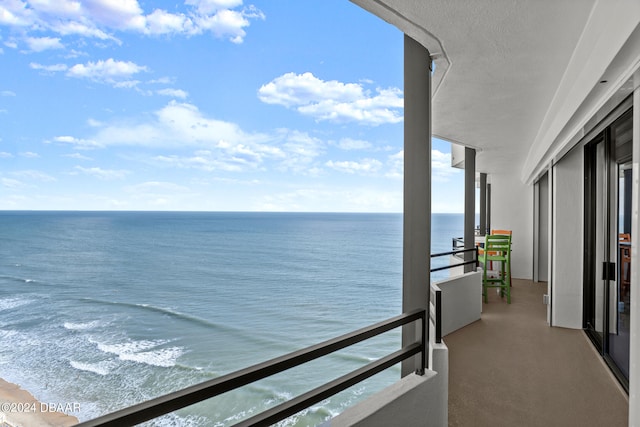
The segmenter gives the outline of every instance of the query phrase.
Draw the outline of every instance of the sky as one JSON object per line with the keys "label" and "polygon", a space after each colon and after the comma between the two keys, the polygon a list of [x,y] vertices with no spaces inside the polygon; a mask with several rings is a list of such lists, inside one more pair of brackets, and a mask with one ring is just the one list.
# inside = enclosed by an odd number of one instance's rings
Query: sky
{"label": "sky", "polygon": [[[106,210],[403,212],[403,35],[399,30],[346,0],[266,0],[262,1],[222,0],[151,1],[135,0],[0,0],[0,210]],[[463,212],[463,172],[450,167],[450,144],[433,138],[433,173],[432,212]]]}

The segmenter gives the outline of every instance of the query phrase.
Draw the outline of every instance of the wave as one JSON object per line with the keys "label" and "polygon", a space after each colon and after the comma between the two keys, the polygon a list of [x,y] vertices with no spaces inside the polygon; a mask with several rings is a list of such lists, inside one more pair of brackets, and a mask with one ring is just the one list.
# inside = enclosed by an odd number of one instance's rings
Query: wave
{"label": "wave", "polygon": [[127,353],[119,355],[119,359],[161,367],[170,367],[175,366],[177,359],[184,353],[184,349],[180,347],[171,347],[152,351],[136,353]]}
{"label": "wave", "polygon": [[181,347],[155,348],[166,344],[170,341],[164,340],[160,340],[152,341],[148,340],[132,341],[122,343],[110,344],[96,342],[90,339],[90,341],[96,344],[99,350],[103,352],[117,355],[120,360],[133,362],[161,367],[175,367],[177,359],[184,353],[185,349]]}
{"label": "wave", "polygon": [[176,311],[169,308],[155,306],[150,304],[140,304],[124,302],[103,300],[91,298],[83,298],[80,300],[87,302],[92,302],[106,305],[127,307],[136,309],[140,309],[167,315],[171,317],[192,322],[209,328],[226,329],[232,330],[233,328],[226,327],[222,325],[194,316]]}
{"label": "wave", "polygon": [[21,283],[36,283],[38,282],[34,279],[19,277],[2,275],[0,278],[1,279],[14,282]]}
{"label": "wave", "polygon": [[378,358],[371,357],[350,353],[340,352],[336,352],[338,353],[333,353],[330,357],[340,359],[346,362],[353,362],[363,364],[367,364],[372,362],[378,360]]}
{"label": "wave", "polygon": [[20,298],[12,297],[8,298],[0,299],[0,311],[8,310],[29,304],[36,300]]}
{"label": "wave", "polygon": [[95,321],[85,322],[82,323],[66,322],[63,325],[64,328],[68,330],[87,330],[92,329],[102,324],[100,322],[96,320]]}
{"label": "wave", "polygon": [[112,362],[106,361],[95,363],[88,363],[71,360],[70,365],[74,368],[82,371],[86,371],[95,373],[99,375],[104,376],[108,375],[111,370],[114,366]]}
{"label": "wave", "polygon": [[140,304],[124,302],[104,300],[86,297],[79,299],[84,302],[96,303],[104,305],[125,307],[157,313],[165,315],[175,319],[184,321],[210,329],[212,329],[227,333],[237,338],[239,337],[251,341],[256,344],[266,346],[271,349],[280,348],[287,352],[292,351],[291,348],[278,341],[269,340],[252,333],[244,329],[217,323],[192,315],[180,312],[169,308],[156,306],[149,304]]}

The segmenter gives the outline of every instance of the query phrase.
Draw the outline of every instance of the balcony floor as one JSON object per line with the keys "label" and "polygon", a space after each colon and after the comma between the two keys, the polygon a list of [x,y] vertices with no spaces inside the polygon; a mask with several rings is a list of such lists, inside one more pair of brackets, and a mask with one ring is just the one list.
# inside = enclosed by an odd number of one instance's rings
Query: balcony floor
{"label": "balcony floor", "polygon": [[546,307],[542,302],[542,296],[546,291],[546,284],[516,279],[512,291],[512,305],[502,301],[493,289],[489,289],[489,304],[483,304],[482,319],[448,335],[444,340],[449,349],[449,426],[628,426],[628,397],[600,358],[583,331],[546,326]]}

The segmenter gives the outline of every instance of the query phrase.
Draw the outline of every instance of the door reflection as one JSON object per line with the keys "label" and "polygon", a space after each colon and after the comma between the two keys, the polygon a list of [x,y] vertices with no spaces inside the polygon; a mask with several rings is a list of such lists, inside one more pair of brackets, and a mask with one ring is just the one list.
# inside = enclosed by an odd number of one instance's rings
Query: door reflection
{"label": "door reflection", "polygon": [[627,379],[629,374],[630,306],[630,300],[631,290],[630,285],[631,263],[631,187],[631,162],[618,163],[618,219],[617,223],[618,233],[617,275],[616,298],[617,307],[614,314],[616,327],[610,330],[609,354]]}

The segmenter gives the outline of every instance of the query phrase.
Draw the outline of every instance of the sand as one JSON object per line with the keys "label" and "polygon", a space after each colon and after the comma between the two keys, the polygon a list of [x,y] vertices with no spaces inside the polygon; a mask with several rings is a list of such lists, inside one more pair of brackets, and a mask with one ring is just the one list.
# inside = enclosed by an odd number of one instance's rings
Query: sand
{"label": "sand", "polygon": [[76,417],[58,411],[59,409],[71,414],[78,411],[80,409],[78,404],[73,402],[61,402],[41,403],[32,395],[18,386],[0,379],[0,426],[3,426],[2,422],[8,423],[12,427],[62,427],[73,426],[79,422]]}

